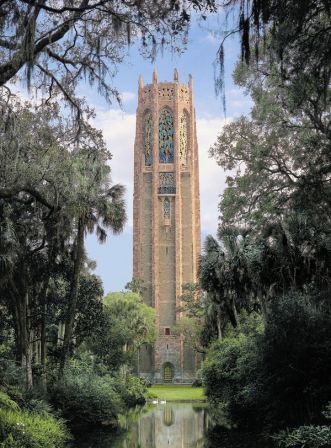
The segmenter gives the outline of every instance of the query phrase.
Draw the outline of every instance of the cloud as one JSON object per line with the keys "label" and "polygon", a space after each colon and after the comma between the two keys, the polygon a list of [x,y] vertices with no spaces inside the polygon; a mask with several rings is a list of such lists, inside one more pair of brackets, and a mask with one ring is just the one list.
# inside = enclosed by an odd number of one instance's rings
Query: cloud
{"label": "cloud", "polygon": [[253,105],[253,102],[250,95],[245,94],[244,90],[240,88],[233,88],[226,92],[227,109],[234,115],[238,116],[239,115],[245,115],[249,114]]}
{"label": "cloud", "polygon": [[216,164],[215,160],[211,159],[208,154],[209,148],[213,145],[216,140],[217,136],[221,131],[225,124],[232,120],[219,117],[211,117],[207,118],[197,118],[197,134],[199,149],[200,192],[201,220],[201,229],[203,234],[208,233],[215,233],[217,228],[218,218],[218,209],[219,195],[224,191],[226,176],[225,172]]}
{"label": "cloud", "polygon": [[94,121],[94,127],[102,130],[108,148],[112,154],[112,159],[110,163],[112,170],[112,178],[114,183],[120,183],[126,186],[126,199],[128,214],[128,226],[132,227],[133,176],[134,147],[135,127],[136,118],[134,114],[126,113],[118,109],[111,109],[107,111],[97,111],[97,115]]}
{"label": "cloud", "polygon": [[126,103],[134,101],[136,98],[136,94],[133,92],[127,91],[125,91],[120,94],[123,103]]}

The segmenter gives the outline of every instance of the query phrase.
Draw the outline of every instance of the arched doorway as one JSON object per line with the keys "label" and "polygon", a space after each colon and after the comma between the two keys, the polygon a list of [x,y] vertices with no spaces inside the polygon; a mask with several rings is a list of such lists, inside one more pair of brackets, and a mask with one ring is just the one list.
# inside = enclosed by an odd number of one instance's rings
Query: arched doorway
{"label": "arched doorway", "polygon": [[169,383],[173,381],[174,373],[174,365],[169,362],[168,362],[163,365],[163,381]]}

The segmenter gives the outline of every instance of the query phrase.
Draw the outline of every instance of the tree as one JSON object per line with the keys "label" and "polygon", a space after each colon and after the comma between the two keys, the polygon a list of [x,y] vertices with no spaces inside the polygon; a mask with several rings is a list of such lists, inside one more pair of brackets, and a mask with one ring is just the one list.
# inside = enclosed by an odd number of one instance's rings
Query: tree
{"label": "tree", "polygon": [[198,353],[205,353],[205,349],[202,342],[201,334],[206,326],[205,317],[207,313],[205,313],[205,299],[199,286],[199,284],[187,283],[182,285],[182,294],[179,299],[181,304],[182,305],[176,309],[177,313],[179,313],[179,317],[176,323],[175,331],[184,336],[186,342]]}
{"label": "tree", "polygon": [[91,348],[97,355],[101,359],[113,370],[117,370],[121,367],[132,364],[134,355],[137,353],[142,344],[153,342],[155,335],[155,313],[154,309],[144,304],[141,297],[137,293],[126,292],[109,293],[104,299],[104,325],[93,337],[91,341]]}
{"label": "tree", "polygon": [[321,92],[318,77],[310,76],[310,93],[298,106],[296,100],[301,94],[300,86],[292,82],[283,85],[278,65],[266,54],[256,66],[248,67],[239,62],[233,77],[238,85],[247,89],[254,101],[251,118],[242,117],[227,125],[210,152],[220,166],[232,172],[227,181],[228,185],[221,199],[220,207],[222,222],[218,234],[223,241],[225,234],[239,231],[240,238],[246,241],[243,261],[246,266],[245,276],[248,281],[246,289],[258,299],[266,315],[269,300],[279,294],[283,294],[291,288],[302,290],[312,283],[320,290],[326,289],[329,281],[328,253],[330,218],[330,186],[329,182],[331,169],[329,128],[330,122],[329,96],[326,105]]}
{"label": "tree", "polygon": [[210,152],[220,166],[227,170],[236,170],[236,174],[228,177],[228,187],[223,196],[221,208],[223,221],[230,225],[241,223],[252,224],[282,217],[291,209],[301,210],[304,202],[306,213],[323,216],[323,220],[329,219],[326,210],[330,209],[330,190],[328,181],[331,169],[330,148],[330,118],[329,98],[326,106],[320,91],[320,83],[318,79],[310,79],[310,92],[301,103],[300,107],[295,104],[297,96],[301,94],[300,86],[295,84],[282,85],[279,71],[270,58],[260,61],[260,66],[247,68],[243,64],[239,64],[234,74],[235,82],[250,93],[254,101],[251,119],[242,117],[227,125]]}
{"label": "tree", "polygon": [[67,129],[71,125],[59,116],[59,109],[53,105],[36,109],[9,98],[2,117],[0,129],[1,133],[0,156],[1,163],[0,214],[1,235],[0,240],[0,257],[2,273],[0,286],[7,305],[14,317],[18,361],[23,365],[27,375],[27,386],[32,387],[32,345],[33,335],[42,338],[42,363],[45,364],[45,333],[46,305],[50,279],[63,259],[73,254],[74,273],[72,277],[67,317],[66,343],[65,347],[68,352],[76,310],[79,280],[84,258],[84,231],[96,229],[100,238],[105,239],[107,226],[118,232],[126,219],[123,198],[123,186],[110,186],[110,167],[106,164],[111,155],[106,150],[100,133],[86,125],[82,130],[79,146],[70,139]]}
{"label": "tree", "polygon": [[235,26],[228,31],[227,23],[222,34],[223,39],[218,50],[216,61],[216,66],[218,70],[216,74],[216,89],[224,94],[224,42],[231,34],[240,33],[241,43],[241,60],[252,67],[261,57],[269,56],[278,67],[281,75],[281,80],[284,86],[293,85],[298,87],[294,102],[298,107],[306,97],[310,97],[311,89],[310,82],[313,77],[319,81],[319,88],[320,94],[326,101],[330,77],[330,49],[331,45],[330,8],[328,1],[322,0],[224,0],[221,4],[227,14],[232,10],[237,20]]}
{"label": "tree", "polygon": [[126,216],[124,198],[124,187],[120,185],[116,185],[109,188],[109,168],[105,163],[105,159],[101,159],[102,165],[98,159],[99,153],[96,153],[92,161],[92,165],[87,163],[90,158],[90,154],[87,154],[86,167],[88,167],[90,182],[85,182],[88,177],[84,178],[84,188],[80,192],[80,196],[74,204],[77,208],[78,213],[76,225],[76,232],[74,245],[73,264],[73,273],[65,325],[64,341],[59,373],[62,375],[65,365],[66,359],[69,353],[74,323],[77,304],[79,283],[80,275],[84,258],[84,236],[87,230],[91,233],[95,230],[99,241],[104,242],[107,237],[106,229],[112,230],[115,234],[121,232],[126,221]]}
{"label": "tree", "polygon": [[4,0],[0,6],[0,29],[1,33],[0,48],[0,87],[9,82],[15,75],[19,75],[29,86],[32,82],[47,95],[46,103],[59,93],[74,112],[76,120],[82,117],[82,101],[75,94],[76,87],[83,78],[92,85],[96,85],[100,93],[109,101],[114,96],[120,99],[116,89],[112,87],[110,80],[116,72],[116,67],[123,60],[127,47],[134,41],[141,41],[142,52],[148,57],[152,58],[159,47],[169,44],[177,48],[177,43],[185,41],[186,32],[189,26],[191,10],[210,11],[215,10],[214,0],[200,0],[187,3],[170,0],[163,1],[137,0],[129,2],[123,0],[115,2],[110,0],[49,1],[29,0]]}

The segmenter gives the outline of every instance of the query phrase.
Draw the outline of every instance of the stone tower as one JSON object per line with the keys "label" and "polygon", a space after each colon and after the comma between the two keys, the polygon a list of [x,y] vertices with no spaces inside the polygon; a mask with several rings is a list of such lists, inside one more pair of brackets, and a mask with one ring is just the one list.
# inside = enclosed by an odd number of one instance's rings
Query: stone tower
{"label": "stone tower", "polygon": [[198,260],[200,255],[200,211],[199,188],[198,151],[196,132],[195,111],[193,103],[191,74],[187,85],[179,83],[177,70],[175,69],[173,82],[158,82],[156,70],[153,74],[153,82],[144,86],[141,76],[139,82],[138,106],[136,120],[136,135],[134,153],[134,231],[133,254],[134,278],[143,280],[145,302],[156,309],[156,340],[152,347],[147,345],[139,352],[138,369],[139,375],[150,378],[153,382],[190,382],[194,377],[198,361],[193,351],[181,335],[175,334],[174,327],[179,315],[177,308],[180,304],[179,298],[182,292],[182,284],[197,281]]}

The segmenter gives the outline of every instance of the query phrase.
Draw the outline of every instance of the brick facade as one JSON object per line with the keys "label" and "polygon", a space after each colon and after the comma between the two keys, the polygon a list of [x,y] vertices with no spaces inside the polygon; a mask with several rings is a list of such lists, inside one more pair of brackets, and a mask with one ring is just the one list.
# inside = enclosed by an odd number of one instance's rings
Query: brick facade
{"label": "brick facade", "polygon": [[[138,367],[139,374],[149,378],[155,382],[163,382],[167,374],[169,379],[169,368],[166,374],[165,367],[170,366],[172,382],[189,382],[194,378],[198,360],[192,350],[185,343],[183,336],[172,334],[178,316],[176,312],[184,283],[195,282],[197,278],[198,261],[200,254],[200,213],[198,153],[191,75],[187,86],[179,83],[176,69],[173,82],[158,82],[155,70],[152,83],[144,86],[141,78],[139,79],[134,156],[134,207],[133,276],[144,281],[144,301],[156,309],[156,341],[152,347],[147,346],[142,348],[139,354]],[[159,119],[165,109],[173,116],[173,133],[164,161],[160,163],[159,148]],[[144,154],[152,148],[152,163]],[[148,116],[152,118],[150,128],[146,125]],[[172,147],[174,157],[167,159]]]}

